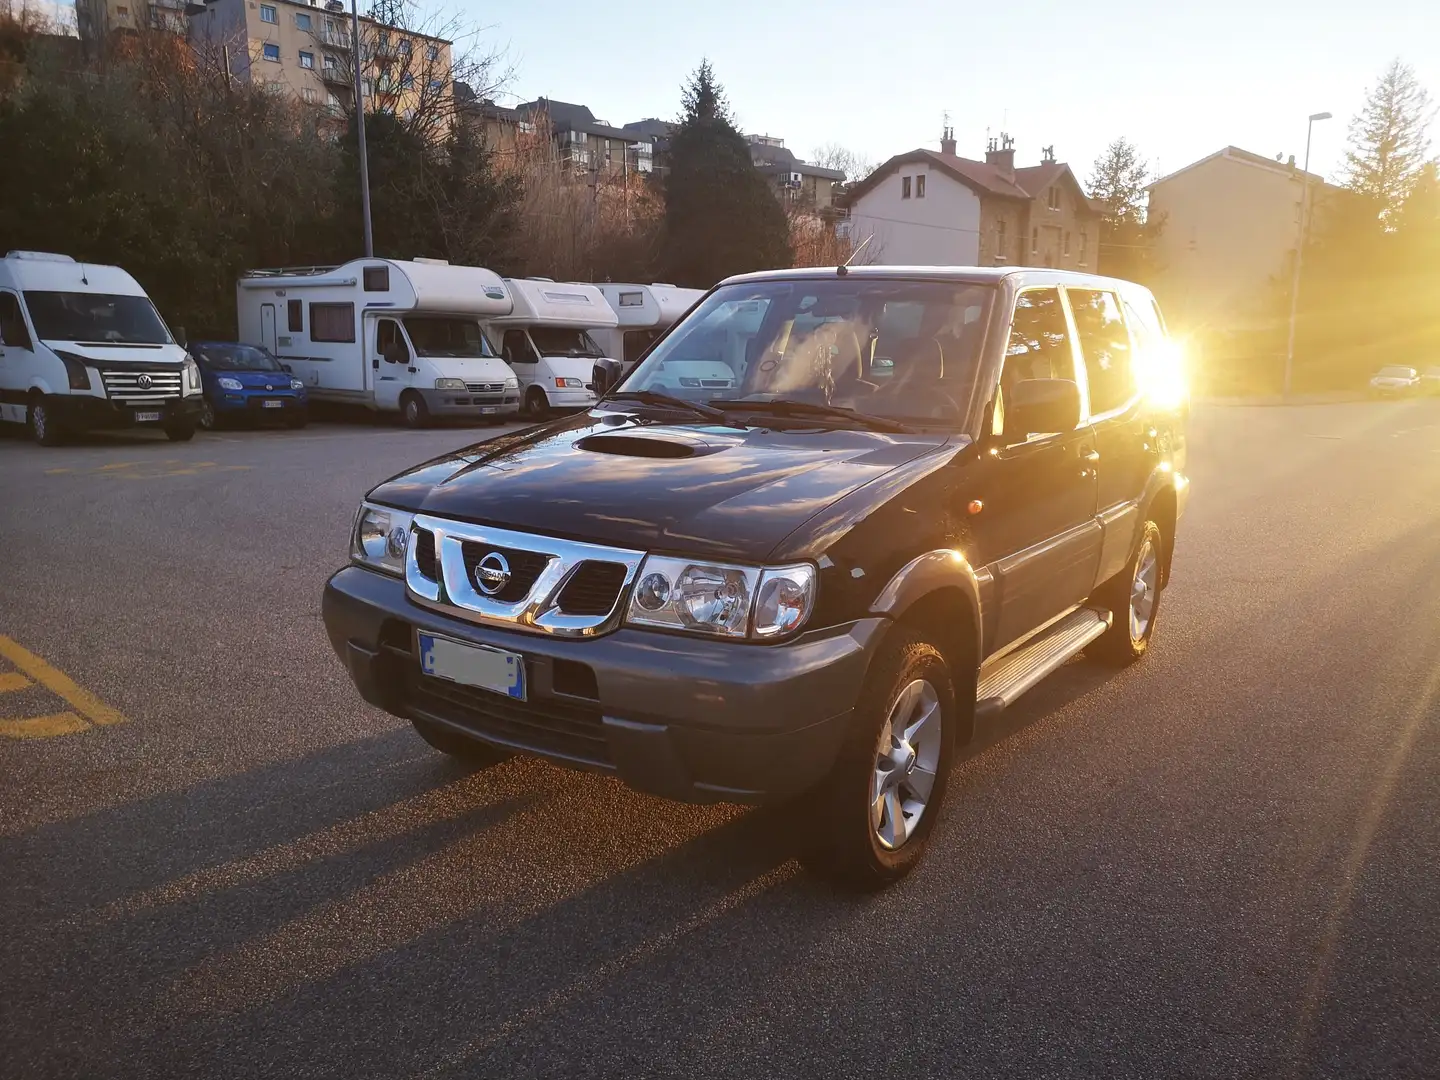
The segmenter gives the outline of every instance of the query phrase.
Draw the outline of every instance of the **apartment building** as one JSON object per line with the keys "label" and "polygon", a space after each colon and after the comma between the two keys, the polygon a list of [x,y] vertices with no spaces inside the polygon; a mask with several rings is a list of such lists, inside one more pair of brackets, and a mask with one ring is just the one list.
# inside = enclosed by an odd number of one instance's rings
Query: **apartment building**
{"label": "apartment building", "polygon": [[782,202],[798,204],[808,209],[823,211],[830,209],[834,202],[835,185],[847,179],[844,172],[807,163],[785,147],[784,140],[773,136],[752,134],[745,137],[750,148],[752,163],[773,184],[776,195]]}
{"label": "apartment building", "polygon": [[922,148],[892,157],[850,190],[846,198],[849,214],[848,232],[855,243],[867,243],[866,261],[889,265],[1022,265],[1098,271],[1099,214],[1068,165],[1055,159],[1052,146],[1044,148],[1040,164],[1016,168],[1014,140],[1006,133],[990,143],[983,161],[958,156],[952,130],[945,129],[938,152]]}
{"label": "apartment building", "polygon": [[179,33],[187,33],[188,22],[185,12],[186,0],[75,0],[76,26],[80,39],[88,44],[97,43],[113,32],[155,29]]}
{"label": "apartment building", "polygon": [[560,161],[579,171],[610,171],[649,174],[655,169],[656,136],[632,130],[632,126],[617,127],[597,118],[589,107],[543,98],[511,107],[501,106],[489,99],[475,103],[466,110],[472,122],[480,126],[492,147],[502,154],[511,152],[526,142],[526,137],[538,133],[547,134]]}

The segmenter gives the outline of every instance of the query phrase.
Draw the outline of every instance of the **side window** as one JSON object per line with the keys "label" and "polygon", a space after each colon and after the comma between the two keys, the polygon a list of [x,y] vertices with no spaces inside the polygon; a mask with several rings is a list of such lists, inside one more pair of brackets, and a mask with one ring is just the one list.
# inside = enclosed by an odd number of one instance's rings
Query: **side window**
{"label": "side window", "polygon": [[353,303],[310,303],[311,340],[315,342],[332,342],[351,343],[356,342],[355,311]]}
{"label": "side window", "polygon": [[[654,329],[626,330],[623,335],[623,361],[628,364],[637,361],[640,357],[660,335],[661,331]],[[621,294],[622,302],[625,294]]]}
{"label": "side window", "polygon": [[33,349],[18,298],[12,293],[0,292],[0,342],[17,348]]}
{"label": "side window", "polygon": [[1024,291],[1017,297],[1003,364],[992,429],[996,435],[1004,434],[1004,407],[1018,382],[1036,379],[1075,379],[1074,362],[1068,330],[1058,289],[1044,288]]}
{"label": "side window", "polygon": [[538,357],[530,343],[526,331],[519,329],[512,329],[505,332],[502,343],[502,358],[508,363],[533,363],[538,362]]}
{"label": "side window", "polygon": [[1089,384],[1091,415],[1099,415],[1120,407],[1133,398],[1138,391],[1131,360],[1131,343],[1118,298],[1112,291],[1068,289],[1067,294],[1070,301]]}
{"label": "side window", "polygon": [[365,292],[388,291],[389,287],[389,265],[366,266],[363,271],[363,288]]}
{"label": "side window", "polygon": [[387,350],[392,349],[397,345],[404,349],[408,358],[409,349],[405,342],[398,323],[392,319],[379,319],[376,325],[376,350],[382,359],[389,359]]}
{"label": "side window", "polygon": [[302,333],[304,329],[303,314],[303,301],[296,299],[287,300],[287,316],[288,330],[293,333]]}

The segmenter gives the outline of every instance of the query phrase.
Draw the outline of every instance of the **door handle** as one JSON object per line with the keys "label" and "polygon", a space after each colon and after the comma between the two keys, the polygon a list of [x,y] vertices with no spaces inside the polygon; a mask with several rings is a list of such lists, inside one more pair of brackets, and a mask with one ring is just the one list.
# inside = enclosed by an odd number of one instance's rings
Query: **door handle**
{"label": "door handle", "polygon": [[1083,462],[1090,463],[1098,462],[1100,455],[1098,451],[1092,446],[1082,446],[1079,450],[1079,457]]}

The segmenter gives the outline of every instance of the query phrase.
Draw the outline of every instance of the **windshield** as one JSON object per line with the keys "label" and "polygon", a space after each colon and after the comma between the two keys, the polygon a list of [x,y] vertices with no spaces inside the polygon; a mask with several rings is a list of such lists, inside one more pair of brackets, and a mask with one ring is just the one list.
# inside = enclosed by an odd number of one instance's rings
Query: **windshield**
{"label": "windshield", "polygon": [[463,318],[432,316],[410,316],[403,319],[404,324],[417,355],[421,357],[475,358],[495,356],[477,321]]}
{"label": "windshield", "polygon": [[282,367],[268,351],[258,347],[240,344],[216,344],[206,343],[194,346],[194,353],[203,366],[214,370],[227,371],[282,371]]}
{"label": "windshield", "polygon": [[959,421],[972,393],[994,289],[979,283],[838,277],[812,281],[744,283],[717,289],[659,344],[622,384],[622,391],[656,390],[697,402],[782,399],[847,408],[871,415],[902,420]]}
{"label": "windshield", "polygon": [[1415,370],[1407,367],[1389,366],[1381,369],[1379,375],[1382,377],[1408,379],[1416,377]]}
{"label": "windshield", "polygon": [[26,291],[24,295],[38,337],[42,339],[81,342],[137,344],[168,344],[173,341],[148,297],[79,292]]}
{"label": "windshield", "polygon": [[601,358],[604,354],[595,341],[585,330],[577,328],[531,326],[528,330],[536,348],[545,356],[576,356],[594,358]]}

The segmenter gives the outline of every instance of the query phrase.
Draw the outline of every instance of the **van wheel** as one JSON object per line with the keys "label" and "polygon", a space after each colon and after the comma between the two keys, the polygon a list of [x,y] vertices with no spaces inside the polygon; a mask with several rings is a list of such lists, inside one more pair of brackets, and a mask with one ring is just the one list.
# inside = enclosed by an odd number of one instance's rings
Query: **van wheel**
{"label": "van wheel", "polygon": [[819,787],[800,800],[807,833],[801,859],[807,867],[850,888],[871,891],[901,879],[919,862],[945,796],[956,730],[960,726],[953,681],[943,655],[933,643],[907,629],[896,626],[874,660],[853,716],[852,727],[831,773]]}
{"label": "van wheel", "polygon": [[421,738],[433,748],[445,754],[478,767],[488,767],[508,759],[512,755],[479,740],[470,738],[448,728],[424,720],[412,718],[412,725]]}
{"label": "van wheel", "polygon": [[1100,587],[1092,598],[1092,605],[1112,614],[1112,627],[1086,648],[1086,655],[1103,663],[1123,666],[1141,658],[1148,649],[1158,615],[1161,596],[1161,557],[1163,549],[1162,535],[1157,523],[1147,520],[1138,545],[1125,569]]}
{"label": "van wheel", "polygon": [[165,434],[170,441],[181,442],[187,442],[192,440],[196,432],[196,427],[190,423],[177,423],[165,426]]}
{"label": "van wheel", "polygon": [[545,420],[550,413],[548,397],[543,389],[533,385],[527,392],[525,400],[526,410],[530,417],[536,420]]}
{"label": "van wheel", "polygon": [[41,446],[50,447],[62,445],[66,433],[50,411],[48,404],[43,397],[37,395],[31,399],[27,417],[27,421],[33,440]]}
{"label": "van wheel", "polygon": [[430,426],[430,415],[427,405],[419,394],[409,391],[402,396],[401,403],[402,418],[406,426],[413,429],[420,429]]}

